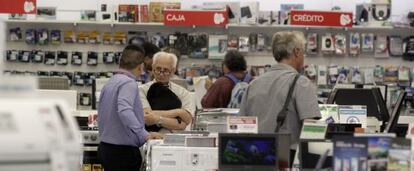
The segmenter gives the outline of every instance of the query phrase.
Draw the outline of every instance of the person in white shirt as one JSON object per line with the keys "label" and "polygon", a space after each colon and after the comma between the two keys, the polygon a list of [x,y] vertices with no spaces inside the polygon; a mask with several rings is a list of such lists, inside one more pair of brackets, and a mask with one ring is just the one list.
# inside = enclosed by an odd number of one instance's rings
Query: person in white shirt
{"label": "person in white shirt", "polygon": [[[154,55],[152,68],[155,79],[139,87],[140,91],[140,97],[145,113],[144,117],[147,130],[165,132],[176,130],[184,130],[192,121],[192,115],[196,109],[189,91],[182,87],[170,81],[170,79],[174,74],[176,70],[177,58],[173,53],[159,52]],[[168,103],[162,103],[166,101]]]}

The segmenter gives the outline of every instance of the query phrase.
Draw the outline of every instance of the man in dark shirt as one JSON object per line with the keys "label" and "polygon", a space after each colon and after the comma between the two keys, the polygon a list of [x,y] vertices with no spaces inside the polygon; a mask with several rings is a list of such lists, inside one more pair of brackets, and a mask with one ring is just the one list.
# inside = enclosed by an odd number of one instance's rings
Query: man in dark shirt
{"label": "man in dark shirt", "polygon": [[231,98],[232,91],[236,83],[229,78],[230,75],[234,76],[237,80],[242,80],[246,77],[248,73],[246,72],[247,68],[246,62],[242,54],[237,51],[228,51],[223,62],[223,71],[225,75],[216,80],[211,86],[205,88],[208,88],[207,92],[202,99],[201,103],[204,108],[227,108]]}
{"label": "man in dark shirt", "polygon": [[155,54],[160,51],[160,48],[159,48],[155,45],[149,42],[146,42],[142,44],[143,49],[144,47],[145,55],[144,62],[144,66],[142,69],[140,77],[140,80],[146,83],[152,80],[152,70],[153,58],[154,54]]}

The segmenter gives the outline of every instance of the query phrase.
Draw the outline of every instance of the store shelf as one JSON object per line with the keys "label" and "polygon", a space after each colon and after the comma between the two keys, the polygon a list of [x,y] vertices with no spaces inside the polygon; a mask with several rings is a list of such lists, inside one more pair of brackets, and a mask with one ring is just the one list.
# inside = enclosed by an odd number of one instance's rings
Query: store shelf
{"label": "store shelf", "polygon": [[119,25],[120,26],[163,26],[163,23],[138,23],[118,22],[109,22],[89,21],[67,21],[47,20],[6,20],[6,23],[15,24],[59,24],[68,25],[68,24],[76,26],[77,25],[98,25],[115,26]]}

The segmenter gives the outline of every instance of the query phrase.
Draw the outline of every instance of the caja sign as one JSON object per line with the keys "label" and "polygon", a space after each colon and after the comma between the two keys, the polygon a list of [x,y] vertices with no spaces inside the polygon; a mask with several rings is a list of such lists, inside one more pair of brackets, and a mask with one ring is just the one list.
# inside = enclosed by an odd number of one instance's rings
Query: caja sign
{"label": "caja sign", "polygon": [[228,16],[226,11],[192,11],[172,10],[165,10],[164,13],[164,25],[181,26],[218,26],[225,27],[228,22]]}
{"label": "caja sign", "polygon": [[0,13],[20,14],[35,14],[36,12],[36,0],[0,0]]}
{"label": "caja sign", "polygon": [[293,10],[290,13],[290,24],[293,25],[297,25],[318,26],[324,26],[345,27],[352,27],[353,23],[352,20],[354,15],[350,12],[333,12],[315,11]]}

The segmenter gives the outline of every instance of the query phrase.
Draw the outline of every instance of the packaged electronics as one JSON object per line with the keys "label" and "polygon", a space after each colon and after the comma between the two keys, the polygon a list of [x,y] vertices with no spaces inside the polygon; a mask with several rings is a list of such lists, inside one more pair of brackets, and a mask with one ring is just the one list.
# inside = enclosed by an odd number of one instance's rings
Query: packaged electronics
{"label": "packaged electronics", "polygon": [[318,54],[318,37],[317,33],[309,33],[307,36],[307,42],[306,40],[307,44],[306,49],[307,54],[311,55],[315,55]]}
{"label": "packaged electronics", "polygon": [[51,44],[55,45],[60,44],[61,44],[61,38],[62,40],[61,31],[59,30],[51,30],[50,33],[50,38]]}
{"label": "packaged electronics", "polygon": [[17,61],[19,57],[21,54],[21,52],[16,50],[9,50],[7,51],[6,52],[6,60],[9,62]]}
{"label": "packaged electronics", "polygon": [[139,9],[138,5],[119,5],[118,14],[118,21],[121,22],[138,22],[139,18]]}
{"label": "packaged electronics", "polygon": [[245,36],[240,36],[239,39],[238,46],[239,44],[238,48],[239,52],[249,52],[249,37]]}
{"label": "packaged electronics", "polygon": [[88,42],[92,44],[97,44],[101,43],[101,36],[100,32],[96,31],[92,31],[91,33],[90,31],[90,35],[88,41]]}
{"label": "packaged electronics", "polygon": [[227,35],[209,35],[209,39],[208,56],[209,59],[219,59],[223,60],[225,55],[227,51]]}
{"label": "packaged electronics", "polygon": [[332,34],[328,33],[322,36],[322,45],[321,49],[322,53],[326,55],[330,55],[334,54],[335,50],[335,40],[334,42],[335,37]]}
{"label": "packaged electronics", "polygon": [[403,50],[404,54],[403,52],[403,58],[404,60],[413,61],[414,59],[414,36],[409,36],[411,37],[408,37],[404,39]]}
{"label": "packaged electronics", "polygon": [[227,10],[228,14],[229,23],[239,24],[240,22],[240,2],[204,2],[202,5],[201,9],[204,10]]}
{"label": "packaged electronics", "polygon": [[371,3],[371,11],[369,11],[369,20],[368,22],[370,26],[383,26],[389,24],[391,16],[391,2],[388,0],[372,0]]}
{"label": "packaged electronics", "polygon": [[112,37],[113,39],[112,33],[108,32],[104,32],[106,33],[103,33],[102,40],[104,45],[108,45],[112,44]]}
{"label": "packaged electronics", "polygon": [[156,34],[151,36],[151,41],[150,39],[151,43],[152,43],[158,47],[162,49],[163,48],[167,46],[167,40],[166,36],[161,33],[156,33]]}
{"label": "packaged electronics", "polygon": [[266,45],[270,44],[269,38],[266,34],[262,33],[259,33],[257,36],[257,51],[262,52],[270,50],[269,47],[271,47]]}
{"label": "packaged electronics", "polygon": [[346,54],[347,53],[347,49],[346,36],[343,34],[339,34],[335,35],[335,54],[338,55],[342,56]]}
{"label": "packaged electronics", "polygon": [[169,47],[171,47],[178,50],[182,55],[186,55],[189,54],[188,34],[186,33],[177,32],[174,34],[170,34],[168,37],[168,41]]}
{"label": "packaged electronics", "polygon": [[55,65],[56,61],[56,52],[52,51],[47,51],[45,54],[44,64],[47,65]]}
{"label": "packaged electronics", "polygon": [[150,22],[163,22],[164,20],[164,10],[179,10],[181,7],[181,3],[179,2],[150,2],[149,7],[149,16]]}
{"label": "packaged electronics", "polygon": [[363,82],[362,78],[362,74],[359,68],[360,67],[353,67],[352,70],[352,74],[351,83],[356,84],[362,84]]}
{"label": "packaged electronics", "polygon": [[318,72],[317,81],[317,85],[327,85],[327,81],[328,73],[327,67],[324,65],[318,65]]}
{"label": "packaged electronics", "polygon": [[86,44],[89,40],[90,32],[86,31],[80,31],[76,33],[77,41],[77,43],[84,44]]}
{"label": "packaged electronics", "polygon": [[82,52],[79,52],[76,51],[72,52],[71,60],[71,64],[74,65],[82,65],[82,61],[83,57]]}
{"label": "packaged electronics", "polygon": [[38,71],[37,74],[39,76],[49,76],[50,75],[48,71]]}
{"label": "packaged electronics", "polygon": [[374,34],[372,33],[362,33],[361,35],[361,39],[362,43],[361,48],[363,53],[373,53],[374,51]]}
{"label": "packaged electronics", "polygon": [[79,93],[79,99],[78,99],[80,107],[81,106],[91,106],[92,96],[90,93]]}
{"label": "packaged electronics", "polygon": [[31,59],[32,63],[43,63],[45,56],[45,52],[43,51],[33,50],[35,51],[32,51],[31,55]]}
{"label": "packaged electronics", "polygon": [[68,63],[68,52],[64,51],[58,51],[57,54],[57,60],[56,64],[61,65],[67,65]]}
{"label": "packaged electronics", "polygon": [[81,10],[81,20],[84,21],[96,21],[96,11],[94,10]]}
{"label": "packaged electronics", "polygon": [[87,60],[87,65],[90,66],[97,66],[98,64],[98,54],[99,53],[95,52],[90,51],[89,53],[88,51]]}
{"label": "packaged electronics", "polygon": [[21,62],[28,63],[30,60],[31,51],[21,51],[21,53],[18,58],[18,61]]}
{"label": "packaged electronics", "polygon": [[37,31],[37,40],[36,42],[40,45],[45,45],[49,44],[49,31],[46,29],[41,29]]}
{"label": "packaged electronics", "polygon": [[26,35],[25,40],[27,44],[36,44],[36,42],[37,38],[36,40],[37,33],[35,29],[27,29],[26,31]]}
{"label": "packaged electronics", "polygon": [[149,5],[145,4],[146,5],[140,5],[139,8],[139,22],[141,22],[145,23],[149,22]]}
{"label": "packaged electronics", "polygon": [[115,52],[103,52],[103,63],[107,64],[111,64],[115,63],[116,59]]}
{"label": "packaged electronics", "polygon": [[257,51],[258,41],[258,34],[254,33],[250,33],[249,38],[249,42],[250,52],[255,52]]}
{"label": "packaged electronics", "polygon": [[350,33],[350,40],[349,42],[350,46],[349,44],[350,49],[349,52],[351,56],[358,56],[360,54],[361,50],[361,38],[359,33]]}
{"label": "packaged electronics", "polygon": [[388,39],[387,36],[382,35],[378,35],[376,36],[375,45],[375,57],[378,58],[385,58],[389,57]]}
{"label": "packaged electronics", "polygon": [[10,41],[21,41],[23,37],[22,35],[22,31],[21,31],[20,27],[15,27],[17,28],[13,28],[9,29],[9,30]]}
{"label": "packaged electronics", "polygon": [[52,20],[56,20],[56,7],[37,7],[36,19]]}
{"label": "packaged electronics", "polygon": [[113,35],[113,44],[118,45],[123,45],[127,43],[127,34],[124,32],[115,32]]}
{"label": "packaged electronics", "polygon": [[75,43],[76,41],[76,33],[74,31],[68,30],[66,31],[64,31],[64,43]]}
{"label": "packaged electronics", "polygon": [[85,84],[84,79],[85,77],[83,72],[75,72],[73,76],[73,84],[79,86],[83,86]]}
{"label": "packaged electronics", "polygon": [[259,11],[259,2],[241,2],[240,6],[241,20],[240,18],[241,22],[239,23],[244,24],[256,24],[257,22],[258,15]]}
{"label": "packaged electronics", "polygon": [[398,67],[391,65],[387,65],[389,66],[385,66],[384,71],[383,81],[386,82],[396,82],[398,79]]}
{"label": "packaged electronics", "polygon": [[258,16],[257,23],[260,25],[271,25],[273,20],[272,11],[259,11]]}
{"label": "packaged electronics", "polygon": [[374,81],[377,83],[382,83],[384,80],[385,70],[383,66],[377,65],[376,65],[373,71]]}
{"label": "packaged electronics", "polygon": [[208,56],[208,38],[207,34],[189,34],[188,39],[188,44],[190,52],[189,57],[192,58],[207,58]]}
{"label": "packaged electronics", "polygon": [[317,66],[314,64],[309,64],[311,65],[306,65],[305,68],[305,75],[313,82],[317,81],[316,80],[317,74]]}
{"label": "packaged electronics", "polygon": [[389,51],[390,55],[395,57],[402,56],[403,54],[403,39],[399,36],[389,36]]}
{"label": "packaged electronics", "polygon": [[339,73],[338,66],[336,65],[332,65],[328,66],[328,84],[336,84],[338,77]]}
{"label": "packaged electronics", "polygon": [[86,87],[87,86],[91,86],[93,82],[94,79],[95,81],[96,77],[96,73],[90,72],[88,73],[84,73],[84,78]]}
{"label": "packaged electronics", "polygon": [[375,83],[374,73],[374,69],[372,68],[365,68],[363,72],[364,72],[364,83],[367,84],[371,84]]}
{"label": "packaged electronics", "polygon": [[106,2],[105,2],[101,4],[101,9],[98,13],[97,21],[98,20],[104,22],[110,22],[114,20],[113,18],[114,8],[113,10],[113,5],[110,4],[110,1]]}
{"label": "packaged electronics", "polygon": [[229,35],[228,38],[228,45],[227,43],[228,50],[236,50],[238,49],[239,39],[237,35]]}
{"label": "packaged electronics", "polygon": [[369,14],[371,10],[370,4],[365,3],[363,4],[358,4],[356,7],[356,21],[355,21],[357,25],[367,25],[369,20]]}

